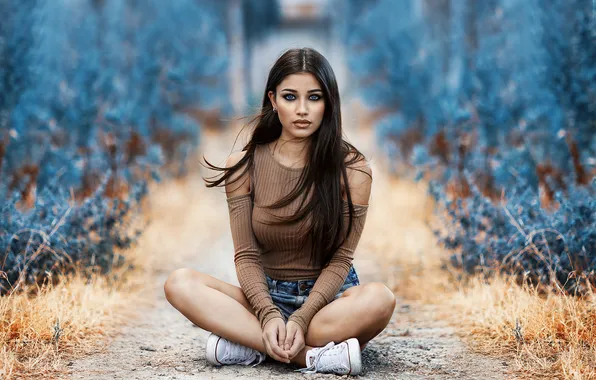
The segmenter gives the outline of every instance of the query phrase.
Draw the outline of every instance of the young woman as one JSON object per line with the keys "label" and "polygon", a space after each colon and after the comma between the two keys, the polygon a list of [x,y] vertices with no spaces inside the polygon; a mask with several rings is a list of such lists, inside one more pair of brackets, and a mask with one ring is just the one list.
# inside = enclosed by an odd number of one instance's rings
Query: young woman
{"label": "young woman", "polygon": [[334,74],[327,60],[314,49],[289,49],[276,61],[268,76],[261,112],[253,121],[257,123],[250,140],[243,150],[230,155],[224,168],[216,167],[205,160],[210,168],[225,172],[219,180],[207,181],[210,188],[225,183],[232,235],[235,249],[234,261],[241,288],[191,269],[178,269],[169,276],[164,286],[167,300],[193,323],[212,333],[207,340],[206,357],[211,364],[260,364],[267,355],[278,361],[302,366],[301,373],[323,372],[358,375],[361,371],[361,349],[387,326],[397,303],[392,292],[382,283],[360,284],[352,261],[366,218],[373,174],[364,156],[353,146],[342,139],[339,92]]}

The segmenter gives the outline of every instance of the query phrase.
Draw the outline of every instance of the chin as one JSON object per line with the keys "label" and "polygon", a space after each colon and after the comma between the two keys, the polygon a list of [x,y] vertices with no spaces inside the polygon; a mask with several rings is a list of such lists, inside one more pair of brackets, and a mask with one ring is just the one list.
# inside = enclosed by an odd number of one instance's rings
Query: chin
{"label": "chin", "polygon": [[294,137],[298,137],[302,138],[307,137],[313,134],[315,130],[311,130],[309,127],[308,129],[300,130],[300,129],[292,131],[292,135],[296,136]]}

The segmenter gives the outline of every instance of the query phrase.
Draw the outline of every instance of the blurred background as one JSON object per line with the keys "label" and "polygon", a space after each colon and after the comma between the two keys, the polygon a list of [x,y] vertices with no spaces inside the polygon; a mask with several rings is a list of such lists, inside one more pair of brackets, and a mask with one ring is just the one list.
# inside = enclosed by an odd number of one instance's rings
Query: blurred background
{"label": "blurred background", "polygon": [[[470,272],[491,262],[529,269],[538,281],[551,282],[554,268],[560,281],[574,269],[586,274],[596,268],[593,194],[596,159],[596,54],[593,1],[589,0],[180,0],[173,2],[126,0],[0,0],[0,195],[1,199],[0,246],[4,276],[0,281],[4,293],[19,279],[32,283],[43,280],[53,269],[79,264],[99,266],[106,272],[125,261],[114,249],[130,247],[143,229],[131,230],[126,222],[147,194],[148,184],[160,179],[182,178],[196,162],[204,133],[226,132],[234,120],[259,111],[268,70],[286,48],[312,46],[328,58],[339,80],[346,128],[365,128],[375,143],[369,149],[388,159],[391,175],[430,182],[433,197],[450,209],[448,224],[458,227],[442,237],[444,245],[453,252],[452,263]],[[554,259],[547,262],[526,256],[513,259],[509,253],[522,250],[530,243],[514,223],[508,223],[499,202],[506,202],[527,229],[555,227],[559,234],[543,234],[530,244],[552,251]]]}
{"label": "blurred background", "polygon": [[[411,368],[418,374],[461,374],[460,370],[484,370],[491,377],[495,371],[446,344],[439,318],[450,319],[475,340],[475,350],[510,358],[510,368],[534,378],[596,378],[596,86],[596,9],[592,0],[0,0],[0,348],[0,378],[50,378],[59,367],[86,376],[102,366],[107,371],[146,369],[148,378],[156,377],[139,342],[153,338],[153,345],[170,347],[171,375],[175,375],[184,356],[194,369],[197,334],[164,298],[163,284],[170,271],[187,266],[232,283],[237,283],[224,189],[206,189],[203,178],[217,175],[201,166],[204,158],[222,167],[229,153],[243,149],[248,137],[235,140],[244,125],[260,110],[267,75],[275,60],[290,48],[314,47],[330,61],[341,91],[343,137],[364,153],[374,170],[371,208],[355,260],[362,281],[383,281],[401,300],[387,333],[394,340],[364,353],[383,352],[381,361],[369,358],[366,365],[395,360],[378,374],[385,377]],[[70,364],[95,342],[126,321],[147,322],[124,336],[111,357],[92,355],[90,364]],[[432,303],[430,310],[413,306],[412,299]],[[436,358],[452,369],[437,373]],[[119,317],[132,308],[144,316]],[[439,316],[434,307],[443,304],[449,310]],[[61,283],[61,274],[81,274]],[[140,309],[141,303],[155,301],[151,309]],[[137,295],[138,288],[153,292]]]}

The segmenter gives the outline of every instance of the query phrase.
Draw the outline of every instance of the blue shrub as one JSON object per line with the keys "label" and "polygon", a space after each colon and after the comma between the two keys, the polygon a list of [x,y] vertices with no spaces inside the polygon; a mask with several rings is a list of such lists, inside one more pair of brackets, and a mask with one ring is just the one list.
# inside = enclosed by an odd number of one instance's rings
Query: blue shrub
{"label": "blue shrub", "polygon": [[200,124],[186,115],[186,111],[197,108],[229,110],[227,74],[228,61],[225,8],[220,1],[179,0],[174,2],[105,0],[101,1],[26,1],[9,0],[0,2],[1,21],[0,26],[0,198],[0,295],[20,289],[22,283],[43,282],[54,271],[68,272],[78,267],[93,267],[106,274],[114,267],[125,263],[115,250],[131,247],[143,229],[132,230],[131,225],[147,192],[149,180],[158,180],[164,174],[184,175],[187,156],[198,145]]}
{"label": "blue shrub", "polygon": [[593,42],[592,5],[590,0],[555,0],[547,3],[536,0],[500,0],[486,1],[460,0],[425,2],[378,0],[333,2],[338,9],[338,27],[348,48],[347,55],[352,73],[359,79],[362,96],[369,105],[390,110],[389,114],[376,123],[377,139],[388,155],[394,158],[393,168],[413,167],[417,178],[431,180],[431,192],[441,206],[448,233],[435,232],[441,242],[453,252],[452,263],[468,272],[503,270],[535,283],[562,285],[566,290],[583,292],[596,283],[595,211],[593,178],[596,170],[596,46]]}

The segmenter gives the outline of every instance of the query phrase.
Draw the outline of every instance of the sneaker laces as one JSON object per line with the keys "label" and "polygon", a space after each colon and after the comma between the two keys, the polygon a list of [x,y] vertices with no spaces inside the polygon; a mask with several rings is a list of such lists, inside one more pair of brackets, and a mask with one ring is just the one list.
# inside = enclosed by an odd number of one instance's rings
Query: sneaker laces
{"label": "sneaker laces", "polygon": [[[342,344],[337,345],[333,342],[329,342],[326,346],[319,348],[313,348],[312,350],[315,355],[310,366],[300,369],[294,370],[303,373],[317,373],[317,371],[334,371],[349,369],[340,361],[336,360],[339,354],[344,352],[346,345]],[[337,350],[338,354],[324,356],[322,355],[331,350]]]}
{"label": "sneaker laces", "polygon": [[[218,358],[218,361],[223,364],[233,364],[248,365],[252,363],[257,359],[255,364],[251,365],[253,367],[261,363],[265,360],[265,355],[258,351],[249,347],[244,346],[240,344],[228,341],[225,352],[222,358]],[[237,362],[238,358],[247,358],[241,362]]]}

